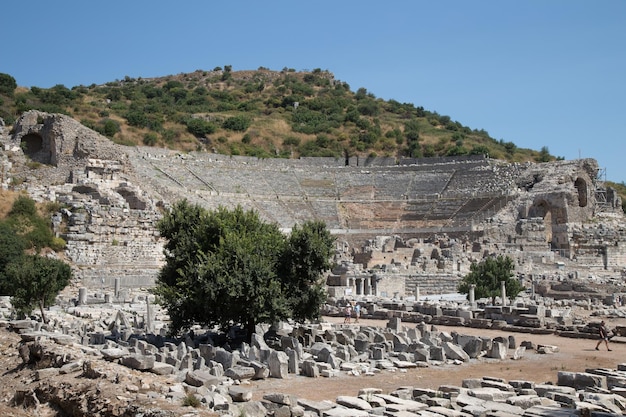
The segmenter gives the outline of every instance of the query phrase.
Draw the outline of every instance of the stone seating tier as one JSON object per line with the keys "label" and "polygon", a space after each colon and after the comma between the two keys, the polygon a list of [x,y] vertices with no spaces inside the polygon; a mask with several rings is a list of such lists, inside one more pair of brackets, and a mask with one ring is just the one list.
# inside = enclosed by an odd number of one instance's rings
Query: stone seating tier
{"label": "stone seating tier", "polygon": [[[499,177],[502,171],[494,168],[484,158],[417,160],[399,161],[400,165],[391,165],[388,160],[366,161],[358,160],[356,166],[347,166],[336,159],[267,160],[245,157],[230,157],[222,155],[164,153],[160,155],[150,153],[137,161],[151,179],[160,193],[166,194],[170,201],[186,198],[209,209],[216,209],[219,205],[232,208],[239,204],[245,208],[258,210],[263,219],[276,222],[285,230],[305,219],[321,219],[331,228],[344,230],[381,229],[399,230],[423,226],[414,222],[441,222],[465,224],[469,220],[486,217],[481,211],[496,207],[496,201],[504,194]],[[402,164],[408,161],[415,164]]]}

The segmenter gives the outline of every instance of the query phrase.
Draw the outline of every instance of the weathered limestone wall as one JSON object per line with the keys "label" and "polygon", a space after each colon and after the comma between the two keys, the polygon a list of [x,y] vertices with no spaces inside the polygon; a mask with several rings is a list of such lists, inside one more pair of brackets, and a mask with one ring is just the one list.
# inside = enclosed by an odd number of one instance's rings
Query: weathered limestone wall
{"label": "weathered limestone wall", "polygon": [[419,288],[419,295],[424,296],[454,293],[457,291],[457,287],[461,279],[460,275],[454,274],[449,274],[442,273],[438,274],[412,274],[407,276],[406,282],[407,294],[416,295]]}
{"label": "weathered limestone wall", "polygon": [[163,244],[154,226],[159,217],[154,213],[150,215],[142,211],[121,210],[101,208],[91,213],[79,213],[71,216],[67,232],[63,234],[68,243],[66,252],[78,268],[84,285],[96,287],[100,285],[112,287],[116,278],[120,278],[120,286],[137,287],[153,286],[158,271],[163,264]]}

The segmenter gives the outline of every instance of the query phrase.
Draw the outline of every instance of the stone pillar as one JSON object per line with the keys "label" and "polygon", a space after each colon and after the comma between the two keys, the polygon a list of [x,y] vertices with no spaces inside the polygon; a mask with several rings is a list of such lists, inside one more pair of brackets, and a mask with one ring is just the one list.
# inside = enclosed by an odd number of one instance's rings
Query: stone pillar
{"label": "stone pillar", "polygon": [[118,277],[116,277],[114,281],[114,297],[117,298],[119,297],[120,287],[120,278]]}
{"label": "stone pillar", "polygon": [[378,296],[378,291],[376,283],[376,277],[375,275],[371,277],[370,276],[371,288],[371,295]]}
{"label": "stone pillar", "polygon": [[501,281],[501,293],[502,305],[503,307],[507,305],[505,281]]}
{"label": "stone pillar", "polygon": [[79,292],[78,303],[80,305],[84,305],[86,304],[87,296],[87,288],[81,287],[83,288],[79,288]]}
{"label": "stone pillar", "polygon": [[364,278],[364,295],[371,295],[371,278],[367,277]]}
{"label": "stone pillar", "polygon": [[416,301],[418,302],[420,298],[420,289],[419,285],[417,285],[415,291]]}
{"label": "stone pillar", "polygon": [[471,284],[469,288],[469,292],[468,297],[469,295],[469,301],[471,308],[476,308],[475,297],[475,284]]}
{"label": "stone pillar", "polygon": [[154,332],[152,321],[152,308],[149,301],[149,297],[146,297],[146,330],[149,334]]}
{"label": "stone pillar", "polygon": [[364,295],[363,290],[364,292],[364,278],[357,278],[357,283],[356,294],[359,295]]}

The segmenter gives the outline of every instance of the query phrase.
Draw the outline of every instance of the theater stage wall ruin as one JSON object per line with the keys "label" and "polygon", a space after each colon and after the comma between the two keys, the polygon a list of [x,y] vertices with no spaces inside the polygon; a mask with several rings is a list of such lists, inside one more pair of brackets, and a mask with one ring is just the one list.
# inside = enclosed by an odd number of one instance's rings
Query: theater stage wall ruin
{"label": "theater stage wall ruin", "polygon": [[478,261],[488,254],[505,254],[515,259],[517,275],[528,283],[548,278],[579,278],[620,283],[626,266],[626,229],[619,196],[599,179],[599,165],[593,158],[545,163],[510,163],[481,156],[413,159],[349,157],[345,158],[262,159],[205,153],[183,153],[156,148],[119,146],[67,116],[33,111],[23,114],[10,131],[0,124],[0,174],[3,188],[27,191],[36,201],[57,201],[61,209],[52,218],[56,233],[67,241],[66,256],[82,285],[93,288],[111,287],[116,277],[123,287],[151,286],[163,261],[163,245],[155,226],[163,211],[183,197],[209,209],[239,206],[257,211],[264,220],[278,223],[285,232],[306,219],[322,219],[336,237],[335,267],[328,277],[330,295],[402,297],[452,292],[473,261]]}

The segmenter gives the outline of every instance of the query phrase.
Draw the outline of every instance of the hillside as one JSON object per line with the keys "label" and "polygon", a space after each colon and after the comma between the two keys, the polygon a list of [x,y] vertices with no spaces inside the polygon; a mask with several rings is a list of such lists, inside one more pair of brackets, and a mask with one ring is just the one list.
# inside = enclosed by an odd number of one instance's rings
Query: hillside
{"label": "hillside", "polygon": [[9,126],[22,112],[33,109],[69,115],[120,144],[157,146],[185,151],[190,150],[263,157],[336,156],[361,155],[423,157],[472,154],[488,154],[494,158],[512,161],[548,161],[554,159],[546,148],[540,151],[518,148],[514,143],[494,140],[485,130],[472,129],[451,118],[408,103],[378,99],[364,88],[354,92],[347,83],[335,79],[332,73],[318,69],[308,72],[298,72],[288,69],[278,72],[260,68],[255,71],[233,71],[228,66],[212,70],[147,79],[126,78],[101,85],[77,86],[70,89],[62,85],[47,89],[35,87],[1,88],[0,115]]}

